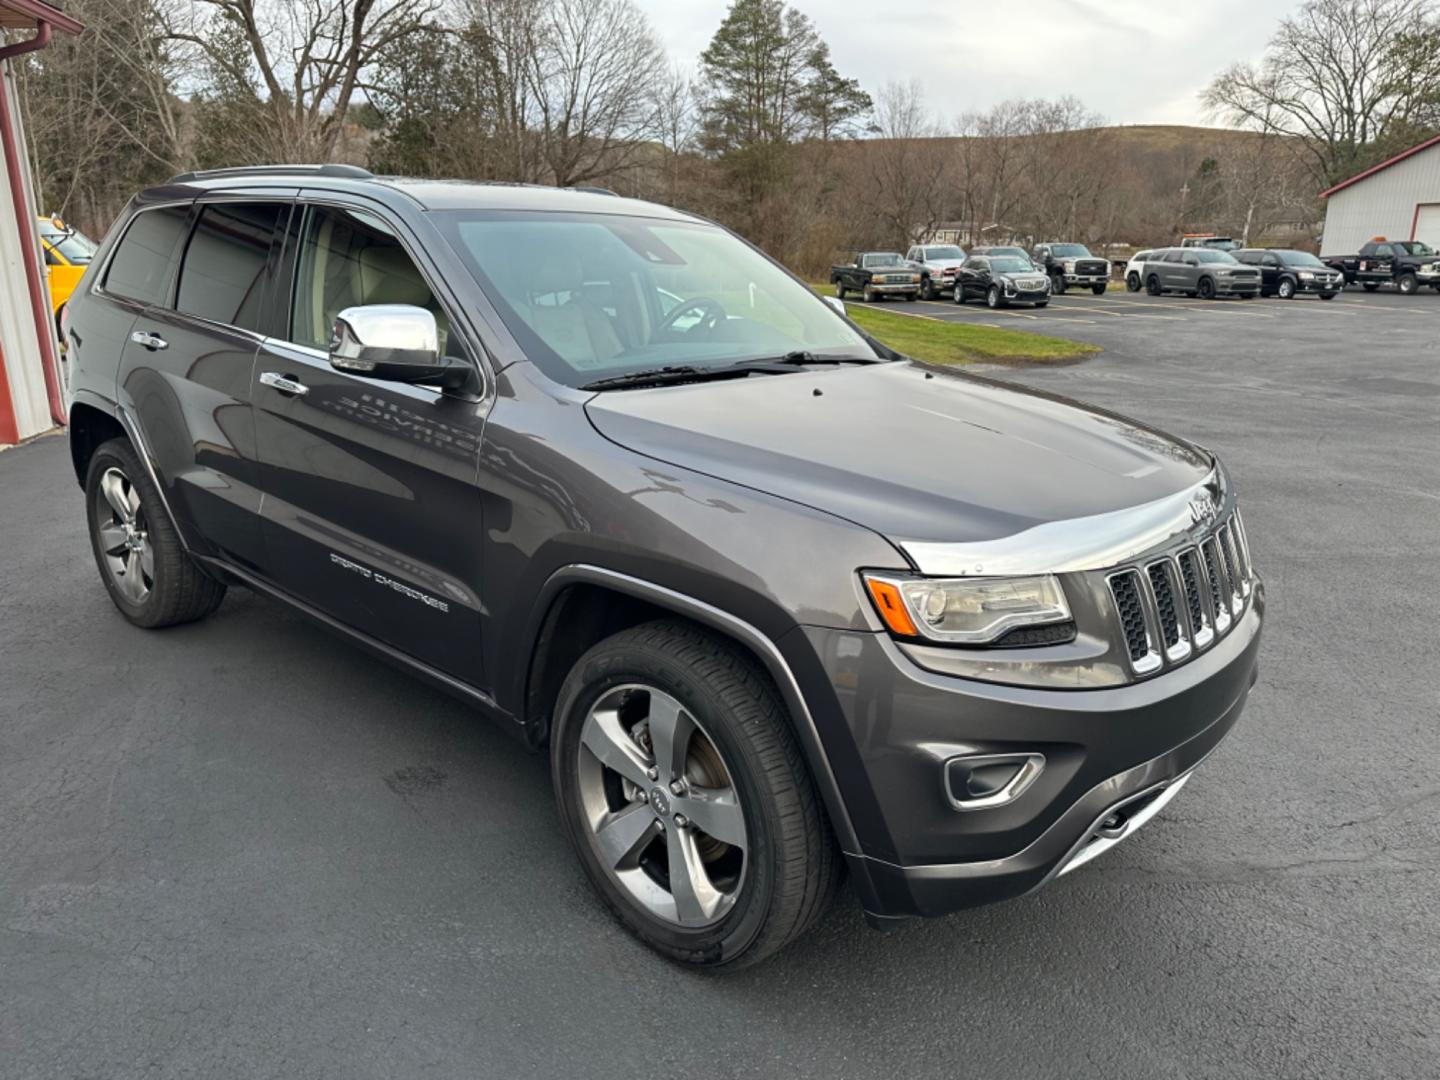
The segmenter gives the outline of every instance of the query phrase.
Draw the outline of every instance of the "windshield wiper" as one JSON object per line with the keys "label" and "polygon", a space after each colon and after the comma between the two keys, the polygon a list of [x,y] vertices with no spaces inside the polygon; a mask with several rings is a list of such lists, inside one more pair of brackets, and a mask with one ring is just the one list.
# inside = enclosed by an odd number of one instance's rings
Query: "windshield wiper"
{"label": "windshield wiper", "polygon": [[863,357],[824,355],[802,350],[795,350],[779,356],[740,362],[737,367],[777,365],[799,366],[809,364],[837,364],[852,363],[865,364],[881,362],[880,358],[871,359]]}
{"label": "windshield wiper", "polygon": [[730,366],[701,368],[690,365],[667,365],[661,367],[646,369],[598,379],[580,386],[581,390],[599,390],[625,388],[740,377],[748,374],[748,369]]}

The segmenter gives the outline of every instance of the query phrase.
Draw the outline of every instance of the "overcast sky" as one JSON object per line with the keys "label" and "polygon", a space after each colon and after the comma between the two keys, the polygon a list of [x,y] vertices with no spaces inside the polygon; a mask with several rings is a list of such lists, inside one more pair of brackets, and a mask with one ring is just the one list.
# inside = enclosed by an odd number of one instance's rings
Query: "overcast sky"
{"label": "overcast sky", "polygon": [[[1216,72],[1235,60],[1257,58],[1282,17],[1299,6],[1299,0],[1208,0],[1202,3],[1162,3],[1151,0],[1011,0],[988,4],[970,0],[802,0],[792,5],[807,13],[831,48],[836,68],[872,93],[889,79],[921,78],[933,108],[944,120],[1013,97],[1055,97],[1072,93],[1112,123],[1207,123],[1197,96]],[[728,7],[728,0],[639,0],[672,57],[694,68]]]}

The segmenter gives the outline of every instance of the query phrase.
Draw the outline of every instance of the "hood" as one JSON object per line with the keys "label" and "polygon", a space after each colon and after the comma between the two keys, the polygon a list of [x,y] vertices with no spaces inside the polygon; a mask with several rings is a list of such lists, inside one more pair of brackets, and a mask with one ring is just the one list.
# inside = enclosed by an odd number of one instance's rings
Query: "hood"
{"label": "hood", "polygon": [[947,258],[943,259],[936,259],[926,260],[922,265],[929,267],[937,267],[942,269],[957,268],[964,262],[963,258]]}
{"label": "hood", "polygon": [[607,438],[638,453],[832,513],[872,529],[893,541],[966,542],[1003,538],[1038,525],[1134,507],[1190,488],[1208,476],[1214,462],[1197,448],[1131,420],[1049,395],[982,378],[900,362],[598,394],[585,405],[593,425]]}

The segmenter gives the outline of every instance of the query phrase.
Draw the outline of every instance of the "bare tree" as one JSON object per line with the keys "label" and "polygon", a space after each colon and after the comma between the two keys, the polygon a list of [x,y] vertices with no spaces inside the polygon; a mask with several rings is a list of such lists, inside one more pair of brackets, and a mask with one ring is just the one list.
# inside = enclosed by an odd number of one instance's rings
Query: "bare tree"
{"label": "bare tree", "polygon": [[1440,34],[1436,31],[1431,0],[1308,0],[1297,14],[1284,18],[1260,64],[1236,63],[1215,78],[1202,98],[1212,114],[1233,124],[1294,137],[1285,144],[1304,154],[1317,181],[1330,184],[1348,175],[1366,160],[1368,146],[1385,140],[1392,129],[1413,126],[1420,111],[1436,107],[1435,86],[1440,83]]}
{"label": "bare tree", "polygon": [[914,244],[926,238],[944,216],[948,191],[948,145],[939,139],[940,129],[925,104],[924,88],[916,79],[908,83],[888,82],[875,99],[874,126],[878,137],[863,144],[867,182],[859,186],[861,200],[884,225],[892,243]]}

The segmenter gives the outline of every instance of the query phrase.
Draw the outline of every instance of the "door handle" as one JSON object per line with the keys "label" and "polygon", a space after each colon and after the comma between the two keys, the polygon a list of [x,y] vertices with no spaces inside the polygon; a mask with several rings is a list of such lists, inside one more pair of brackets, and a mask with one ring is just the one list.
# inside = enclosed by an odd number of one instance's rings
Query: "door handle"
{"label": "door handle", "polygon": [[142,346],[151,351],[156,351],[168,348],[168,342],[157,334],[144,331],[133,331],[130,336],[130,340],[134,343]]}
{"label": "door handle", "polygon": [[298,380],[280,373],[267,371],[259,374],[259,381],[263,384],[271,387],[284,394],[298,396],[308,394],[309,388]]}

